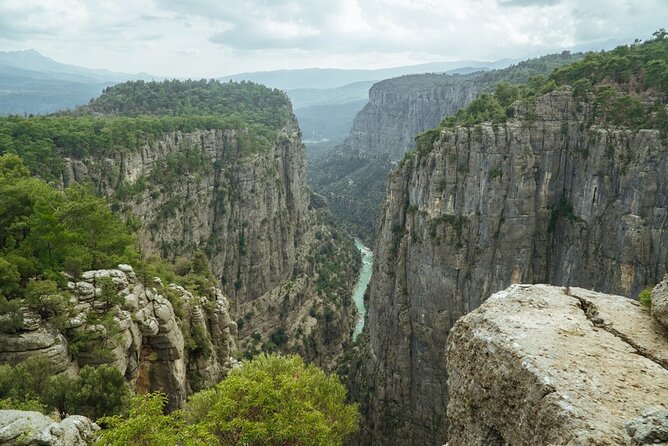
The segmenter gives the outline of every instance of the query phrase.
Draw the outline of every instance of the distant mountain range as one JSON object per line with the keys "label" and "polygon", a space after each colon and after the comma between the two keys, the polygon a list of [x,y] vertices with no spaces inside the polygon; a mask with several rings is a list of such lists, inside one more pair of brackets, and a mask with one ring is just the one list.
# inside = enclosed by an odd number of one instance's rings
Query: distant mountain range
{"label": "distant mountain range", "polygon": [[[403,75],[429,72],[436,73],[456,73],[465,74],[475,71],[500,68],[510,65],[515,60],[505,59],[494,62],[468,61],[443,62],[370,70],[326,69],[317,68],[244,73],[218,78],[222,81],[232,80],[237,81],[246,80],[285,90],[292,101],[294,110],[299,120],[306,141],[311,145],[319,141],[327,147],[341,141],[347,136],[356,114],[367,102],[369,88],[377,81]],[[92,69],[60,63],[33,50],[0,52],[0,114],[44,114],[85,104],[99,95],[105,87],[129,80],[160,80],[165,78],[145,73],[136,74],[115,72],[103,69]]]}
{"label": "distant mountain range", "polygon": [[465,68],[474,71],[485,68],[490,69],[504,68],[518,61],[513,59],[503,59],[495,62],[473,61],[469,60],[463,61],[440,62],[388,68],[367,70],[320,68],[297,69],[242,73],[233,75],[220,77],[221,81],[240,81],[245,80],[260,83],[275,88],[286,90],[291,90],[307,88],[324,89],[335,88],[362,81],[376,81],[409,74],[428,73],[442,73]]}
{"label": "distant mountain range", "polygon": [[92,69],[60,63],[42,55],[33,49],[24,51],[0,52],[0,114],[43,114],[74,107],[86,103],[91,99],[98,96],[106,86],[129,80],[144,79],[162,79],[145,73],[138,74],[120,73],[102,69]]}

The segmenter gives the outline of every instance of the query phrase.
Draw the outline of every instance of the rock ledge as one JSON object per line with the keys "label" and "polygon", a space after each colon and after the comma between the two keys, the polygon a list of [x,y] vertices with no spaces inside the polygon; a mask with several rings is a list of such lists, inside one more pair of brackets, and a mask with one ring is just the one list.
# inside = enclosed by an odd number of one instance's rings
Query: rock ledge
{"label": "rock ledge", "polygon": [[644,444],[627,434],[627,422],[649,413],[664,413],[668,408],[668,330],[633,300],[572,287],[566,288],[543,285],[514,285],[506,290],[493,295],[478,309],[460,319],[450,333],[447,350],[449,401],[447,413],[450,421],[449,445],[625,445]]}

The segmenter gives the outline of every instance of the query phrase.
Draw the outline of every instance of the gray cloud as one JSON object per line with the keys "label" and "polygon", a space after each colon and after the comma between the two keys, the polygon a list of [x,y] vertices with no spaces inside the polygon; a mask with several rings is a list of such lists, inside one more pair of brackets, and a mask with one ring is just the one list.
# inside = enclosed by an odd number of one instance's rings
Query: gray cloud
{"label": "gray cloud", "polygon": [[39,0],[0,0],[0,49],[34,48],[66,62],[129,71],[143,71],[169,75],[210,76],[242,71],[313,66],[372,67],[409,64],[439,60],[521,58],[569,48],[608,48],[612,41],[632,42],[634,38],[648,38],[652,32],[668,23],[668,3],[664,0],[324,0],[157,0],[139,3],[133,0],[107,0],[103,2],[84,0],[61,0],[54,2]]}
{"label": "gray cloud", "polygon": [[554,5],[560,2],[562,0],[498,0],[499,6],[513,6],[517,7],[538,6],[543,6]]}

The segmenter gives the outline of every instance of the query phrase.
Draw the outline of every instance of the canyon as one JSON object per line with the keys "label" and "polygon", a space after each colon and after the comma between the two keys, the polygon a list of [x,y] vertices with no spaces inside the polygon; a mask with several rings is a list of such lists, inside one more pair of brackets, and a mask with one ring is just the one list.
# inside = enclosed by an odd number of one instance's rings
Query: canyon
{"label": "canyon", "polygon": [[662,280],[668,264],[668,193],[663,177],[668,163],[666,143],[658,130],[638,130],[583,124],[591,121],[592,105],[577,100],[569,88],[537,96],[530,116],[518,108],[516,118],[501,124],[482,123],[469,127],[441,128],[432,147],[413,152],[389,177],[383,215],[374,248],[375,259],[367,321],[351,378],[355,400],[359,401],[368,420],[359,444],[438,444],[447,438],[447,378],[444,354],[450,329],[460,317],[481,305],[489,296],[513,283],[544,283],[588,288],[603,292],[636,297],[641,290]]}

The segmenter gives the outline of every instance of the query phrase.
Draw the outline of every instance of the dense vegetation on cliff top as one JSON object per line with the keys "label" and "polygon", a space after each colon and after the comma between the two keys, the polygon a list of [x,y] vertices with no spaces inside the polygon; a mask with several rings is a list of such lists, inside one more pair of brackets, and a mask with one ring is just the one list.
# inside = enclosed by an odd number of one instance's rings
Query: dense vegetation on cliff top
{"label": "dense vegetation on cliff top", "polygon": [[620,46],[613,50],[605,52],[588,53],[582,60],[556,69],[548,77],[540,76],[531,77],[527,85],[515,85],[505,82],[499,83],[493,93],[484,93],[467,107],[444,119],[438,127],[420,134],[415,138],[418,151],[430,151],[443,128],[459,125],[472,126],[482,122],[503,123],[514,116],[517,104],[524,105],[527,111],[524,118],[530,118],[534,97],[569,86],[575,97],[581,101],[593,103],[591,123],[622,126],[634,129],[659,129],[665,136],[668,132],[668,116],[666,109],[668,86],[668,33],[663,29],[654,33],[654,38],[647,41],[626,46]]}
{"label": "dense vegetation on cliff top", "polygon": [[0,118],[0,153],[15,153],[21,156],[31,172],[45,178],[59,179],[63,157],[108,156],[112,154],[138,150],[167,133],[178,131],[191,132],[196,129],[207,130],[236,130],[248,136],[240,139],[240,152],[249,153],[261,151],[275,140],[277,130],[285,124],[290,114],[289,100],[284,93],[251,83],[224,83],[202,80],[203,81],[128,82],[107,88],[101,96],[73,112],[31,117],[9,116]]}
{"label": "dense vegetation on cliff top", "polygon": [[491,86],[500,81],[511,83],[527,83],[529,79],[539,73],[549,73],[562,66],[579,60],[585,56],[581,53],[572,53],[565,51],[561,53],[551,54],[523,61],[505,68],[484,72],[477,72],[469,74],[446,74],[440,73],[407,75],[381,81],[375,84],[372,88],[381,90],[387,94],[414,94],[418,91],[425,89],[432,89],[436,86],[448,86],[468,82]]}

